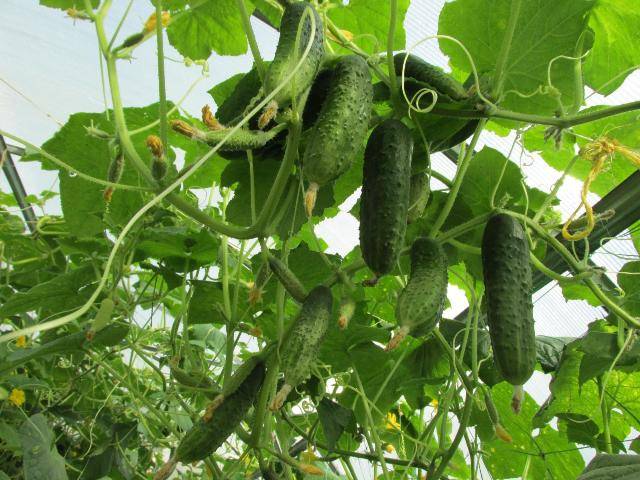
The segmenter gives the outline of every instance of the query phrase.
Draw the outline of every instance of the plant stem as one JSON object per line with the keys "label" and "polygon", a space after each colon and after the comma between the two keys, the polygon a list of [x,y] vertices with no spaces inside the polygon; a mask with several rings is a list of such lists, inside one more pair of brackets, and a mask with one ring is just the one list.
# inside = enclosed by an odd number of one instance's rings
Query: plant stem
{"label": "plant stem", "polygon": [[603,426],[603,432],[605,443],[605,452],[611,454],[612,452],[612,445],[610,429],[609,422],[609,413],[608,404],[606,400],[605,395],[602,393],[604,389],[603,382],[604,384],[604,375],[599,377],[597,382],[599,390],[601,393],[601,402],[600,402],[602,418]]}
{"label": "plant stem", "polygon": [[565,129],[597,120],[624,113],[640,109],[640,101],[634,101],[619,105],[613,106],[600,110],[587,113],[579,113],[562,117],[554,117],[532,114],[528,114],[495,108],[488,111],[472,110],[456,110],[450,107],[443,105],[439,105],[432,110],[433,113],[443,116],[473,119],[476,118],[499,118],[532,124],[549,125]]}
{"label": "plant stem", "polygon": [[242,21],[243,26],[248,43],[253,56],[255,65],[260,79],[264,81],[265,71],[265,66],[259,50],[255,35],[252,28],[244,0],[236,0],[236,2]]}
{"label": "plant stem", "polygon": [[496,61],[496,66],[494,76],[494,84],[492,94],[493,98],[499,98],[503,88],[506,72],[506,68],[520,11],[522,3],[522,0],[512,0],[511,4],[509,20],[501,46],[500,52]]}
{"label": "plant stem", "polygon": [[446,201],[439,215],[430,229],[429,236],[433,238],[437,237],[443,224],[449,215],[453,206],[467,170],[474,153],[475,147],[479,139],[481,133],[487,121],[482,119],[478,124],[471,141],[464,154],[463,158],[459,163],[454,182],[447,197]]}
{"label": "plant stem", "polygon": [[429,473],[426,477],[433,480],[438,480],[443,474],[451,459],[457,450],[467,428],[472,411],[473,402],[473,398],[471,394],[467,393],[459,427],[455,437],[450,446],[444,455],[438,467],[433,474]]}
{"label": "plant stem", "polygon": [[169,147],[168,142],[167,102],[166,97],[164,58],[163,36],[162,11],[162,0],[156,0],[156,27],[157,49],[158,77],[159,99],[159,129],[160,137],[166,153]]}
{"label": "plant stem", "polygon": [[397,113],[400,112],[402,103],[400,102],[397,77],[395,73],[394,58],[394,39],[396,30],[397,16],[397,0],[390,0],[389,4],[390,8],[389,25],[387,39],[387,60],[389,79],[389,87],[392,103]]}

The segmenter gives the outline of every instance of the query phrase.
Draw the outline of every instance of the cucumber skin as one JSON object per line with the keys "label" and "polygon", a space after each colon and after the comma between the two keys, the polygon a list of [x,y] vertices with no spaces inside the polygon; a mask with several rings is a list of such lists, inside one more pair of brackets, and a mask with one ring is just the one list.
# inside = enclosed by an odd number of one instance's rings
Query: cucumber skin
{"label": "cucumber skin", "polygon": [[617,467],[631,465],[638,465],[640,468],[640,455],[616,454],[597,454],[589,463],[582,473],[583,474],[607,467]]}
{"label": "cucumber skin", "polygon": [[203,459],[216,451],[237,428],[244,418],[255,400],[264,380],[265,374],[265,363],[261,360],[235,391],[226,397],[224,401],[216,410],[215,415],[207,422],[201,419],[185,434],[176,451],[174,460],[185,463],[189,463]]}
{"label": "cucumber skin", "polygon": [[274,90],[290,73],[295,67],[306,48],[311,35],[311,24],[309,19],[304,22],[301,32],[298,53],[294,52],[298,27],[307,8],[311,9],[315,19],[315,36],[307,57],[293,78],[275,95],[274,99],[280,107],[288,105],[293,97],[295,84],[295,92],[299,95],[305,91],[312,83],[318,71],[324,56],[324,38],[322,22],[317,12],[310,3],[303,2],[297,2],[288,4],[285,9],[280,26],[280,35],[274,58],[267,71],[264,81],[264,92],[267,94]]}
{"label": "cucumber skin", "polygon": [[430,185],[428,176],[424,173],[419,173],[411,176],[410,184],[409,207],[407,217],[407,223],[412,223],[419,219],[423,214],[427,205],[430,195]]}
{"label": "cucumber skin", "polygon": [[[444,95],[452,100],[459,101],[468,98],[464,86],[439,67],[429,64],[415,55],[409,54],[405,66],[405,77],[409,77],[419,81],[434,89],[440,95]],[[395,71],[398,76],[402,75],[403,63],[406,55],[402,52],[394,56]]]}
{"label": "cucumber skin", "polygon": [[285,383],[294,388],[309,376],[311,367],[318,355],[320,347],[328,329],[332,312],[333,302],[331,290],[323,286],[318,286],[311,291],[304,302],[300,312],[294,322],[281,349],[281,369],[284,374]]}
{"label": "cucumber skin", "polygon": [[441,245],[434,240],[425,238],[417,238],[411,248],[411,272],[407,284],[400,294],[396,306],[396,318],[399,326],[409,328],[409,333],[423,335],[430,333],[441,318],[445,303],[448,283],[447,264],[447,257]]}
{"label": "cucumber skin", "polygon": [[496,366],[504,378],[513,385],[523,385],[531,376],[535,368],[536,361],[535,338],[532,299],[532,282],[529,255],[529,247],[522,225],[507,214],[497,214],[490,218],[485,229],[482,242],[482,255],[483,271],[487,302],[487,318]]}
{"label": "cucumber skin", "polygon": [[413,147],[413,140],[410,130],[398,120],[390,119],[383,122],[374,129],[367,143],[364,157],[363,180],[360,213],[360,244],[364,261],[378,277],[393,270],[404,242],[409,203],[411,168],[411,159]]}
{"label": "cucumber skin", "polygon": [[303,172],[308,181],[321,186],[337,178],[351,166],[353,159],[365,140],[371,111],[373,92],[369,68],[365,60],[355,54],[340,58],[329,81],[329,88],[315,124],[309,133],[310,137],[305,150],[303,160]]}
{"label": "cucumber skin", "polygon": [[295,300],[301,303],[305,301],[308,295],[306,289],[281,260],[269,254],[269,265],[271,270],[294,300]]}

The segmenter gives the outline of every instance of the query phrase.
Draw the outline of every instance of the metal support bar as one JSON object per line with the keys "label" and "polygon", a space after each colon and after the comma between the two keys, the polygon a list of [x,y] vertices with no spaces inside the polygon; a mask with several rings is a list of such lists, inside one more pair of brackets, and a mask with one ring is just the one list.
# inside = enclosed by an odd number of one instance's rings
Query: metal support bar
{"label": "metal support bar", "polygon": [[32,207],[26,199],[27,195],[12,158],[10,150],[5,142],[4,137],[0,135],[0,161],[2,165],[2,169],[6,177],[11,189],[29,229],[32,234],[36,232],[37,217]]}

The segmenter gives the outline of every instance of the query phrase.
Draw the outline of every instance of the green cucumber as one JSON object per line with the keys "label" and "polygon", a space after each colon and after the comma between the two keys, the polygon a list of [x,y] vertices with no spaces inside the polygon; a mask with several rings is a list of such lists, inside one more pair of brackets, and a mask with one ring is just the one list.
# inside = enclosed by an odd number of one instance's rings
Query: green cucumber
{"label": "green cucumber", "polygon": [[87,340],[93,340],[96,333],[105,328],[111,321],[115,305],[114,301],[107,296],[101,303],[98,311],[89,329],[86,333]]}
{"label": "green cucumber", "polygon": [[306,143],[302,164],[304,176],[310,182],[305,203],[308,215],[312,213],[318,188],[336,179],[350,167],[356,154],[361,148],[367,134],[373,95],[369,68],[365,60],[355,55],[349,55],[340,58],[333,70],[326,96],[314,126],[308,133],[309,139]]}
{"label": "green cucumber", "polygon": [[271,405],[272,411],[280,408],[291,391],[310,376],[310,370],[318,355],[320,347],[328,329],[333,306],[333,297],[330,289],[323,286],[318,286],[311,291],[304,302],[300,312],[288,332],[282,344],[280,353],[281,359],[280,367],[284,375],[284,384],[278,392]]}
{"label": "green cucumber", "polygon": [[430,193],[430,188],[429,177],[424,173],[418,173],[411,176],[410,183],[409,208],[407,215],[407,223],[412,223],[418,220],[423,215],[429,199]]}
{"label": "green cucumber", "polygon": [[301,303],[304,302],[308,295],[307,290],[293,273],[282,261],[272,255],[269,255],[269,266],[274,275],[275,275],[282,284],[293,299]]}
{"label": "green cucumber", "polygon": [[[287,128],[287,124],[280,124],[267,131],[252,130],[241,128],[231,135],[219,149],[220,152],[240,152],[257,149],[263,147],[277,136],[281,132]],[[173,120],[169,123],[174,131],[194,140],[205,143],[213,147],[219,144],[228,134],[230,130],[226,129],[211,131],[205,131],[198,129],[187,123],[181,120]]]}
{"label": "green cucumber", "polygon": [[265,374],[265,362],[261,359],[252,364],[252,369],[248,372],[240,366],[244,377],[234,391],[226,396],[224,400],[218,407],[215,414],[208,421],[204,418],[198,421],[185,435],[179,445],[172,460],[174,466],[176,462],[189,463],[203,459],[217,450],[232,433],[236,430],[255,400],[264,380]]}
{"label": "green cucumber", "polygon": [[409,196],[413,142],[411,132],[404,124],[397,120],[390,119],[383,122],[374,129],[367,143],[364,157],[363,178],[360,212],[360,244],[364,261],[374,273],[378,277],[392,271],[396,264],[404,242],[409,204]]}
{"label": "green cucumber", "polygon": [[[467,93],[463,85],[442,69],[427,62],[412,54],[399,53],[394,56],[394,62],[396,75],[402,75],[403,63],[405,67],[404,76],[417,80],[416,86],[430,88],[436,91],[439,96],[444,96],[448,99],[456,101],[467,99]],[[414,91],[405,86],[410,101],[412,95],[411,90],[415,94],[419,88]],[[407,57],[405,65],[405,57]]]}
{"label": "green cucumber", "polygon": [[396,306],[396,317],[399,329],[387,346],[388,350],[395,348],[408,334],[417,335],[425,335],[430,333],[436,326],[442,315],[446,299],[448,281],[447,266],[447,257],[441,245],[436,240],[425,238],[418,238],[413,244],[411,250],[411,272],[408,282],[400,294]]}
{"label": "green cucumber", "polygon": [[506,381],[514,385],[514,398],[512,404],[514,411],[519,411],[523,395],[522,386],[531,376],[535,368],[536,360],[536,348],[532,301],[532,282],[528,243],[524,230],[518,221],[506,214],[496,214],[489,219],[485,229],[482,241],[482,257],[483,271],[486,294],[487,318],[495,363],[499,371]]}
{"label": "green cucumber", "polygon": [[616,454],[606,454],[598,454],[594,457],[583,471],[582,474],[608,467],[615,467],[633,465],[640,467],[640,455]]}
{"label": "green cucumber", "polygon": [[[270,104],[266,106],[259,122],[261,128],[267,125],[279,108],[287,107],[294,97],[298,97],[310,87],[319,69],[324,56],[324,38],[322,21],[316,10],[311,4],[304,2],[293,2],[286,6],[280,25],[280,35],[274,58],[267,70],[263,84],[263,91],[265,95],[270,93],[283,83],[297,65],[308,46],[309,41],[312,41],[308,54],[296,74],[277,93]],[[311,19],[310,14],[315,19],[315,32],[312,40]],[[295,49],[299,26],[301,30],[297,49]]]}

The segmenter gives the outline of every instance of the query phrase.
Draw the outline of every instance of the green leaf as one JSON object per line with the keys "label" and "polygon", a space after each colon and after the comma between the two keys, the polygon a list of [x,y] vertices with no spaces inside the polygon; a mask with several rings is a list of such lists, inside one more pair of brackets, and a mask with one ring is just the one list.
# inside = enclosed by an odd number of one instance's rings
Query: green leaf
{"label": "green leaf", "polygon": [[536,336],[536,350],[537,360],[541,365],[543,372],[548,373],[555,371],[559,365],[563,350],[566,345],[574,340],[575,338],[565,337]]}
{"label": "green leaf", "polygon": [[[555,416],[570,414],[580,414],[592,419],[602,431],[602,417],[600,407],[600,396],[596,382],[592,380],[586,381],[581,386],[579,376],[581,362],[585,354],[577,349],[577,345],[571,345],[566,347],[560,366],[550,387],[551,393],[550,397],[536,414],[533,423],[534,427],[541,427],[545,425]],[[640,400],[637,396],[637,390],[640,386],[640,372],[628,373],[613,371],[608,377],[606,389],[607,400],[612,407],[617,406],[623,413],[613,410],[611,414],[610,424],[611,432],[616,438],[625,438],[629,431],[630,426],[637,428],[640,411]]]}
{"label": "green leaf", "polygon": [[471,160],[459,191],[459,199],[470,208],[475,217],[491,211],[491,197],[494,186],[500,178],[501,173],[504,167],[505,171],[495,196],[496,204],[506,197],[510,199],[509,204],[513,204],[523,197],[522,174],[517,165],[509,160],[496,150],[485,146],[481,151],[474,155]]}
{"label": "green leaf", "polygon": [[213,87],[208,93],[211,95],[218,106],[216,113],[216,118],[223,124],[230,124],[233,120],[242,115],[250,101],[258,94],[262,84],[257,70],[254,66],[249,72],[235,75]]}
{"label": "green leaf", "polygon": [[322,425],[327,444],[332,450],[343,433],[350,425],[355,426],[355,418],[353,413],[354,412],[324,397],[317,406],[318,416]]}
{"label": "green leaf", "polygon": [[20,429],[20,436],[23,452],[23,462],[24,476],[25,480],[67,480],[67,475],[65,469],[65,462],[56,449],[54,442],[54,435],[48,424],[46,417],[42,414],[36,414],[25,420]]}
{"label": "green leaf", "polygon": [[224,319],[216,305],[223,306],[223,299],[222,286],[220,282],[200,281],[193,281],[194,292],[189,303],[188,312],[188,322],[191,324],[225,324]]}
{"label": "green leaf", "polygon": [[620,270],[617,277],[618,284],[625,294],[622,298],[622,306],[633,315],[640,315],[640,261],[632,261],[625,264]]}
{"label": "green leaf", "polygon": [[584,72],[586,83],[595,90],[604,95],[608,95],[617,89],[625,79],[640,63],[640,31],[636,27],[640,22],[640,6],[635,0],[599,0],[594,6],[589,19],[589,26],[595,36],[594,45],[584,61]]}
{"label": "green leaf", "polygon": [[[528,95],[547,85],[547,72],[550,62],[560,55],[572,56],[577,42],[586,25],[586,17],[595,0],[577,1],[571,0],[537,0],[522,2],[517,22],[504,67],[504,92],[514,91]],[[462,42],[469,52],[479,72],[495,70],[509,19],[511,2],[507,0],[456,0],[445,5],[440,15],[438,34],[451,36]],[[508,92],[501,106],[506,109],[541,114],[553,114],[557,108],[555,100],[548,95],[536,94],[532,97],[524,98]],[[573,63],[561,59],[552,63],[551,78],[554,86],[560,90],[564,105],[573,104]],[[439,42],[443,52],[450,57],[452,66],[467,73],[471,72],[469,60],[459,45],[442,38]]]}
{"label": "green leaf", "polygon": [[[51,8],[56,8],[62,10],[66,10],[72,8],[76,8],[80,10],[84,10],[84,3],[79,0],[40,0],[40,5],[45,6]],[[91,4],[94,9],[100,4],[100,0],[91,0]]]}
{"label": "green leaf", "polygon": [[161,261],[176,271],[192,271],[202,266],[214,263],[218,257],[219,238],[206,230],[196,230],[192,228],[182,226],[168,227],[158,227],[146,228],[140,236],[136,256],[137,260],[150,257]]}
{"label": "green leaf", "polygon": [[602,305],[601,301],[595,296],[590,288],[580,282],[561,282],[560,285],[563,295],[566,300],[585,300],[590,305],[596,307]]}
{"label": "green leaf", "polygon": [[[239,55],[245,53],[247,49],[247,43],[242,24],[241,17],[234,0],[189,0],[189,8],[171,22],[167,28],[168,41],[184,56],[193,59],[207,59],[214,52],[220,55]],[[247,10],[251,15],[252,5],[247,1]]]}
{"label": "green leaf", "polygon": [[[69,231],[77,237],[90,237],[103,232],[106,221],[118,225],[125,224],[142,205],[142,197],[140,192],[125,190],[116,190],[107,209],[103,196],[104,186],[82,179],[58,167],[38,154],[27,155],[23,160],[40,160],[46,170],[59,169],[61,205]],[[88,136],[85,128],[92,125],[110,134],[114,131],[112,123],[114,112],[109,112],[110,122],[105,113],[77,113],[70,116],[66,124],[49,140],[42,145],[42,149],[78,170],[94,177],[106,180],[110,159],[108,141]],[[146,107],[124,109],[127,126],[130,131],[148,125],[158,118],[158,104],[153,104]],[[122,178],[119,183],[134,185],[144,185],[130,162],[126,162]],[[132,137],[136,149],[143,159],[150,161],[150,155],[145,144],[146,135],[155,132],[149,129],[145,134],[139,134]],[[187,143],[185,138],[172,133],[170,137],[171,142],[183,146]]]}
{"label": "green leaf", "polygon": [[496,437],[486,412],[474,412],[478,432],[482,441],[483,460],[492,477],[496,479],[519,478],[524,469],[527,457],[531,454],[530,478],[575,478],[585,465],[574,444],[570,443],[560,433],[548,426],[542,428],[539,434],[533,438],[532,433],[535,426],[532,422],[537,406],[534,400],[526,393],[521,412],[517,415],[513,413],[511,407],[512,387],[504,382],[492,388],[491,393],[503,426],[513,438],[513,443],[506,443]]}
{"label": "green leaf", "polygon": [[0,307],[0,318],[39,309],[52,313],[57,313],[77,307],[83,304],[90,293],[86,291],[86,287],[95,282],[95,271],[92,266],[87,265],[56,277],[49,281],[38,284],[26,292],[16,293]]}
{"label": "green leaf", "polygon": [[[336,25],[339,29],[346,30],[356,37],[363,36],[357,39],[358,45],[368,53],[373,53],[385,51],[387,42],[387,37],[390,21],[390,3],[385,0],[352,0],[347,4],[341,4],[328,10],[328,16]],[[396,29],[393,41],[394,50],[405,49],[406,37],[403,26],[404,20],[409,4],[409,0],[398,0],[398,4]]]}

